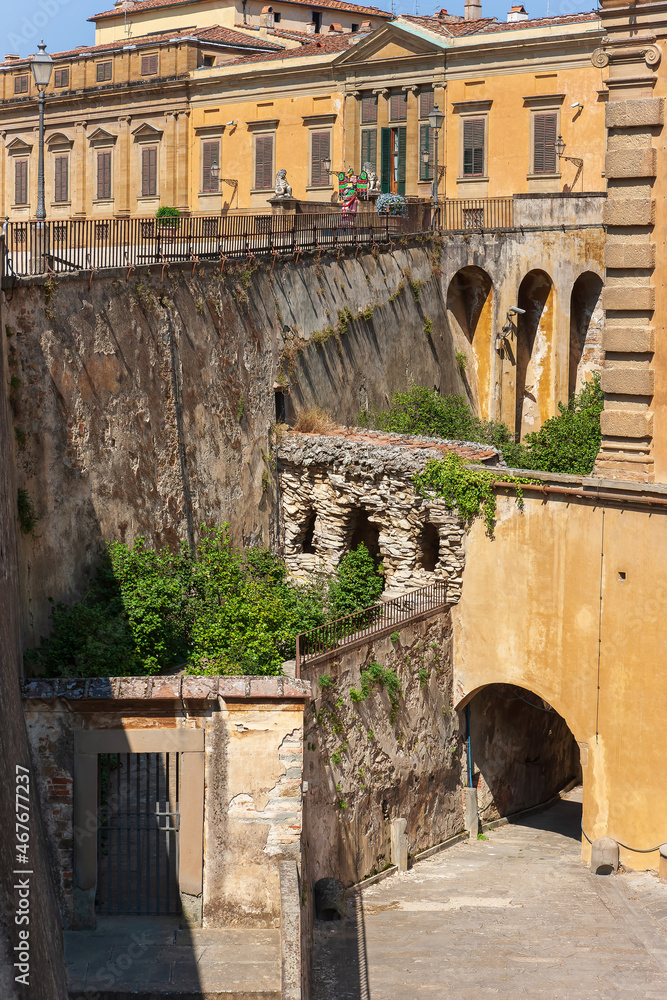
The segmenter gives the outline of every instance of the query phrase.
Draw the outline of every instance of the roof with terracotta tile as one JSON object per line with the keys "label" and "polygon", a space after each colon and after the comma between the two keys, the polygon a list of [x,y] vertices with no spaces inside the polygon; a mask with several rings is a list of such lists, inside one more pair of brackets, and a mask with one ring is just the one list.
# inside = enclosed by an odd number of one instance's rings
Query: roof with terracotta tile
{"label": "roof with terracotta tile", "polygon": [[575,23],[582,23],[599,21],[598,12],[592,11],[584,13],[507,22],[502,22],[494,18],[485,18],[474,20],[450,20],[444,17],[421,15],[402,15],[400,20],[415,24],[449,37],[462,37],[473,35],[512,31],[529,30],[541,27],[553,27]]}
{"label": "roof with terracotta tile", "polygon": [[494,446],[479,443],[369,430],[357,427],[348,427],[331,424],[324,433],[311,433],[292,430],[282,436],[279,445],[279,458],[299,464],[311,464],[318,461],[327,464],[341,459],[341,447],[347,455],[355,455],[363,465],[366,459],[372,462],[379,460],[393,464],[407,463],[406,467],[416,468],[431,458],[439,458],[448,453],[454,453],[472,463],[505,464],[499,451]]}
{"label": "roof with terracotta tile", "polygon": [[[206,28],[176,31],[133,37],[129,44],[136,47],[160,44],[174,40],[195,39],[208,44],[220,44],[241,49],[248,49],[254,52],[263,51],[267,54],[284,51],[284,47],[277,43],[264,38],[253,38],[243,33],[222,26],[212,26]],[[128,41],[124,39],[90,46],[79,46],[74,49],[51,53],[53,59],[71,59],[78,56],[120,50],[128,45]],[[26,57],[20,60],[0,62],[0,69],[26,67],[30,65],[31,57]]]}
{"label": "roof with terracotta tile", "polygon": [[[395,15],[373,6],[368,6],[346,2],[346,0],[297,0],[280,0],[284,3],[310,7],[317,9],[331,9],[356,13],[383,18],[389,20]],[[127,8],[127,13],[131,15],[158,8],[197,3],[197,0],[140,0]],[[88,20],[95,21],[112,17],[124,17],[125,11],[123,6],[92,15]]]}
{"label": "roof with terracotta tile", "polygon": [[341,35],[337,34],[332,36],[315,36],[317,41],[297,47],[282,50],[278,52],[271,52],[261,55],[243,56],[233,62],[233,64],[254,62],[281,59],[291,59],[330,54],[336,54],[355,44],[359,36],[352,34]]}

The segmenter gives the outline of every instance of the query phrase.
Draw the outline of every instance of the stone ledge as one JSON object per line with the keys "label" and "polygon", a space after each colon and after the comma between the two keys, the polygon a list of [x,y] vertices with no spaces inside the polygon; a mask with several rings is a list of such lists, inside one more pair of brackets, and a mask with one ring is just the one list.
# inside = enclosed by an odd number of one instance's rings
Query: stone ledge
{"label": "stone ledge", "polygon": [[620,128],[662,125],[664,117],[664,100],[660,98],[641,98],[641,99],[618,101],[609,101],[605,107],[605,127],[610,128]]}
{"label": "stone ledge", "polygon": [[135,702],[140,701],[164,704],[185,701],[245,700],[274,699],[304,700],[311,698],[311,686],[308,681],[281,676],[186,676],[182,677],[137,677],[74,679],[30,679],[22,682],[22,693],[25,700],[48,701],[59,699],[75,701]]}

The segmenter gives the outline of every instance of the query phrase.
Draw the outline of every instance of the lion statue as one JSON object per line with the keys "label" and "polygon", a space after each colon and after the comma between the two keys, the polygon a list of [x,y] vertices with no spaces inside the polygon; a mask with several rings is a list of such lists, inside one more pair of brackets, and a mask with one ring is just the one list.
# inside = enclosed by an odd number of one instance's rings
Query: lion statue
{"label": "lion statue", "polygon": [[286,178],[286,169],[281,169],[277,172],[275,184],[275,197],[290,198],[292,197],[292,188]]}
{"label": "lion statue", "polygon": [[371,162],[365,162],[363,165],[363,169],[366,173],[368,177],[368,193],[375,192],[380,193],[380,181],[379,177],[372,166]]}

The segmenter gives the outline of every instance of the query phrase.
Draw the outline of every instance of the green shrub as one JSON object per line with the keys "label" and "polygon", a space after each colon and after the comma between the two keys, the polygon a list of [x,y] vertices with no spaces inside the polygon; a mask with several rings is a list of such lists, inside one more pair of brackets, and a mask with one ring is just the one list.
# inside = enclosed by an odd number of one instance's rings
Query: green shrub
{"label": "green shrub", "polygon": [[381,595],[383,588],[383,580],[367,548],[362,541],[356,549],[348,553],[341,559],[334,579],[329,588],[328,603],[331,618],[342,617],[375,604]]}

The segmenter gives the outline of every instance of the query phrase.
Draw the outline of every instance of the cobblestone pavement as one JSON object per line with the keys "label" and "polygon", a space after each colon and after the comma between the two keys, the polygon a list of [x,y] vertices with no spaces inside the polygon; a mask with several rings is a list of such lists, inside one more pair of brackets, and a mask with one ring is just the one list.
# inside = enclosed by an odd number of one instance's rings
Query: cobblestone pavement
{"label": "cobblestone pavement", "polygon": [[514,1000],[518,995],[533,1000],[667,1000],[667,886],[650,873],[625,872],[614,876],[595,876],[580,862],[580,802],[576,791],[551,809],[486,834],[488,839],[462,843],[402,873],[392,876],[348,900],[348,918],[340,923],[316,923],[313,1000],[413,1000],[417,997],[437,1000]]}

